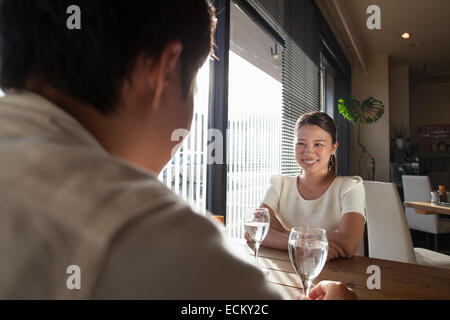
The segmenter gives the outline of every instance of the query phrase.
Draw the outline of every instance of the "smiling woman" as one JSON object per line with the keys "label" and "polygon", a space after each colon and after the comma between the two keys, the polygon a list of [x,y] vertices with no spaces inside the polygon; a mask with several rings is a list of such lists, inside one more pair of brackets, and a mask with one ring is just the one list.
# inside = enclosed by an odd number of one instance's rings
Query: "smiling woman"
{"label": "smiling woman", "polygon": [[299,176],[288,176],[274,175],[270,180],[270,186],[262,202],[261,206],[269,209],[271,216],[271,224],[268,235],[262,245],[280,249],[287,250],[290,229],[299,226],[318,227],[326,230],[329,244],[328,260],[340,257],[348,257],[354,255],[358,248],[363,236],[365,220],[365,195],[361,177],[336,177],[336,159],[334,155],[338,147],[336,139],[336,128],[334,122],[326,113],[318,112],[304,114],[299,120],[295,128],[295,158],[301,169]]}

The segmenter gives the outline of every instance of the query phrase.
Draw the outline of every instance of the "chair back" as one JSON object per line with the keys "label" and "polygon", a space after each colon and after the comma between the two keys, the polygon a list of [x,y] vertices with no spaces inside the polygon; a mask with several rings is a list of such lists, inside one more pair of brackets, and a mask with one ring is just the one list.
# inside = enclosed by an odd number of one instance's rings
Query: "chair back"
{"label": "chair back", "polygon": [[362,239],[358,248],[354,255],[359,256],[365,256],[364,240],[364,236],[363,235],[363,239]]}
{"label": "chair back", "polygon": [[366,214],[367,220],[369,257],[396,261],[408,263],[416,263],[412,240],[398,191],[396,185],[391,183],[364,181],[366,204]]}
{"label": "chair back", "polygon": [[[403,175],[402,178],[404,193],[404,201],[422,201],[429,202],[431,197],[430,193],[431,191],[431,186],[429,176],[421,176]],[[439,232],[439,215],[429,215],[417,214],[413,208],[409,208],[405,208],[407,221],[410,229],[436,234]]]}

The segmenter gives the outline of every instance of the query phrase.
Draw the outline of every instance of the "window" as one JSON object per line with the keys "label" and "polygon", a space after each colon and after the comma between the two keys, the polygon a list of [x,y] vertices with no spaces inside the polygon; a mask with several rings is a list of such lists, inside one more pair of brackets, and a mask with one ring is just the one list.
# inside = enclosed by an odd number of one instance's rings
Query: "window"
{"label": "window", "polygon": [[351,144],[351,124],[340,115],[338,107],[338,100],[343,97],[349,94],[350,90],[350,82],[348,77],[346,77],[342,67],[340,67],[337,61],[330,52],[325,44],[322,48],[321,61],[321,91],[322,111],[325,112],[334,119],[337,129],[337,141],[340,143],[336,154],[338,166],[337,171],[338,175],[349,175],[351,166],[350,162]]}
{"label": "window", "polygon": [[206,211],[206,174],[207,154],[208,112],[210,67],[209,61],[207,61],[198,72],[197,81],[197,92],[194,99],[194,113],[190,133],[184,140],[180,148],[168,164],[164,167],[159,176],[159,178],[165,185],[183,198],[195,209],[200,212]]}
{"label": "window", "polygon": [[331,118],[335,118],[335,111],[337,107],[337,99],[335,91],[335,84],[336,74],[334,68],[330,65],[325,57],[322,57],[322,69],[321,76],[323,77],[320,82],[324,85],[322,92],[323,96],[322,98],[324,102],[322,111],[327,113]]}
{"label": "window", "polygon": [[295,123],[302,114],[320,109],[320,49],[321,42],[319,26],[320,22],[318,11],[313,0],[292,1],[288,0],[246,0],[281,38],[284,43],[282,62],[282,99],[283,103],[282,112],[281,173],[285,175],[298,175],[299,167],[295,159],[293,144]]}
{"label": "window", "polygon": [[[232,4],[230,10],[230,31],[228,116],[227,141],[227,199],[226,216],[228,233],[232,238],[243,239],[244,235],[243,218],[245,211],[259,206],[266,191],[271,175],[280,173],[281,161],[281,131],[282,91],[281,76],[282,46],[266,34],[264,30],[253,22],[237,5]],[[273,58],[276,52],[277,59]]]}

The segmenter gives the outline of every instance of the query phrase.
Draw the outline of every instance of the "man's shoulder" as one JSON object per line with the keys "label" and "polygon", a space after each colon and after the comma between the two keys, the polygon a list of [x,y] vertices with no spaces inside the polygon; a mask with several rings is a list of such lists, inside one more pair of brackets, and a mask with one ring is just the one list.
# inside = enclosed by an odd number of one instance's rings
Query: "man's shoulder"
{"label": "man's shoulder", "polygon": [[[277,299],[278,295],[267,288],[262,274],[232,251],[233,246],[226,242],[219,229],[210,219],[195,212],[188,206],[179,203],[144,214],[140,220],[126,226],[117,235],[117,239],[110,248],[93,294],[92,298],[109,299],[231,299],[248,299],[252,298]],[[116,285],[121,290],[112,290]],[[241,288],[242,283],[247,284]]]}

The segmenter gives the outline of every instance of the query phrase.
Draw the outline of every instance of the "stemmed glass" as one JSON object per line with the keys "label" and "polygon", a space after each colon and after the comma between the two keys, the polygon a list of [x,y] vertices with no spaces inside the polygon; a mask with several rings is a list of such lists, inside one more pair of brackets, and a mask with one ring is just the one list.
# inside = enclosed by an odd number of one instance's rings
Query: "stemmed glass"
{"label": "stemmed glass", "polygon": [[[267,234],[270,226],[270,217],[269,212],[267,208],[259,208],[257,209],[251,210],[246,213],[244,223],[246,233],[248,238],[252,243],[254,247],[255,251],[255,261],[259,267],[258,255],[260,246]],[[270,272],[266,269],[261,269],[266,276]]]}
{"label": "stemmed glass", "polygon": [[290,259],[296,272],[301,279],[303,290],[303,294],[308,297],[311,285],[313,281],[321,272],[325,264],[328,252],[328,243],[325,229],[313,228],[299,226],[291,229],[288,245]]}

